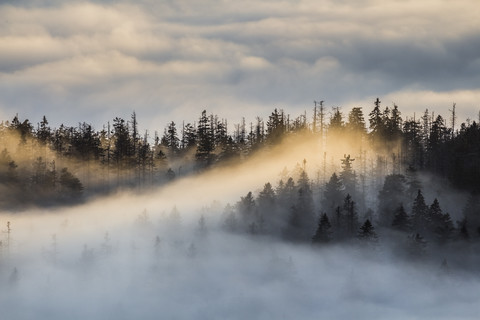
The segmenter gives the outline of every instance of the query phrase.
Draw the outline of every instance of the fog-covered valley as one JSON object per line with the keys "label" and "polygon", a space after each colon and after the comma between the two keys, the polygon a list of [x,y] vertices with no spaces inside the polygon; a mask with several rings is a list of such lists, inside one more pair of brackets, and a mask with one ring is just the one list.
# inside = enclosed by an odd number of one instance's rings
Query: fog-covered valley
{"label": "fog-covered valley", "polygon": [[[194,169],[151,187],[113,188],[107,193],[95,194],[95,177],[106,170],[86,166],[92,177],[82,201],[66,198],[54,205],[35,205],[35,201],[5,209],[0,213],[0,309],[4,319],[360,319],[382,318],[395,319],[476,319],[480,310],[479,236],[478,229],[478,197],[451,187],[447,179],[425,171],[416,171],[392,157],[354,139],[331,132],[328,149],[316,135],[294,133],[278,143],[261,148],[239,161],[227,161],[199,170]],[[19,183],[15,192],[17,204],[29,192],[38,192],[42,184],[30,189]],[[30,182],[36,178],[21,171],[19,176]],[[182,168],[178,166],[173,169],[179,174]]]}
{"label": "fog-covered valley", "polygon": [[246,186],[260,187],[267,177],[275,178],[274,170],[259,170],[256,175],[244,175],[241,168],[236,171],[212,172],[178,181],[160,189],[143,194],[122,193],[106,198],[100,198],[82,205],[52,209],[33,209],[20,213],[0,215],[2,247],[0,259],[0,306],[4,319],[309,319],[366,319],[377,318],[400,319],[476,319],[480,310],[480,275],[477,268],[479,248],[476,244],[442,247],[430,246],[423,256],[412,258],[395,243],[395,237],[378,227],[379,241],[371,245],[360,245],[355,242],[332,243],[324,246],[292,242],[267,234],[252,234],[248,232],[232,232],[225,228],[225,207],[228,202],[234,206],[240,195],[246,193]]}
{"label": "fog-covered valley", "polygon": [[450,319],[480,319],[480,51],[480,0],[441,1],[355,0],[212,1],[92,0],[1,0],[0,5],[0,320],[139,319]]}

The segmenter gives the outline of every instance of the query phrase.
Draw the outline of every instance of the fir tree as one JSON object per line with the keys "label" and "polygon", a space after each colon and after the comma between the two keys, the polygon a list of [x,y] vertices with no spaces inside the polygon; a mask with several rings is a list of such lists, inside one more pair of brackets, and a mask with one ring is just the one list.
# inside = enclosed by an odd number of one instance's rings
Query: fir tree
{"label": "fir tree", "polygon": [[312,242],[315,244],[323,244],[327,243],[331,241],[331,225],[329,221],[329,219],[326,213],[323,213],[319,219],[317,229],[313,237],[312,238]]}
{"label": "fir tree", "polygon": [[214,142],[214,137],[210,123],[210,122],[206,114],[206,110],[203,110],[198,124],[197,131],[197,148],[195,156],[198,163],[200,167],[204,167],[208,166],[213,163],[213,152],[215,147]]}
{"label": "fir tree", "polygon": [[396,209],[402,204],[405,199],[404,193],[405,191],[405,176],[398,174],[394,174],[390,175],[386,175],[383,186],[378,195],[378,209],[379,221],[380,225],[385,226],[391,226],[393,221]]}
{"label": "fir tree", "polygon": [[343,210],[344,214],[345,222],[345,230],[347,237],[352,237],[354,236],[359,224],[358,219],[358,215],[356,207],[356,203],[354,202],[349,194],[348,193],[344,200]]}
{"label": "fir tree", "polygon": [[328,130],[330,135],[335,134],[342,133],[344,128],[343,116],[338,107],[333,109],[335,110],[334,111],[332,116],[330,119],[330,125],[329,123]]}
{"label": "fir tree", "polygon": [[165,130],[164,135],[162,138],[162,144],[164,144],[168,149],[171,156],[175,156],[178,152],[179,148],[179,140],[177,133],[176,125],[173,121],[168,124],[168,126]]}
{"label": "fir tree", "polygon": [[410,219],[403,206],[404,205],[400,205],[395,211],[394,214],[394,218],[392,224],[392,228],[396,229],[397,230],[405,232],[409,232],[411,229],[411,223]]}
{"label": "fir tree", "polygon": [[367,219],[362,226],[361,226],[357,236],[360,240],[369,242],[373,242],[377,241],[377,235],[374,230],[375,229],[369,219]]}
{"label": "fir tree", "polygon": [[344,194],[342,189],[343,187],[341,182],[336,173],[333,173],[329,180],[326,184],[323,198],[322,202],[323,210],[332,215],[334,214],[336,208],[342,204],[344,198]]}
{"label": "fir tree", "polygon": [[366,134],[366,127],[363,113],[362,108],[358,107],[353,107],[348,116],[348,121],[345,127],[347,131],[348,132],[357,135],[362,135]]}
{"label": "fir tree", "polygon": [[426,204],[425,205],[425,200],[421,191],[422,190],[418,190],[417,196],[414,201],[412,208],[412,220],[413,228],[415,231],[424,233],[426,230],[429,223],[428,218],[428,208]]}
{"label": "fir tree", "polygon": [[434,232],[437,240],[440,244],[444,244],[451,240],[455,231],[455,229],[451,220],[449,213],[446,213],[441,216],[437,226]]}
{"label": "fir tree", "polygon": [[287,127],[286,120],[284,115],[283,110],[278,111],[276,108],[269,117],[269,119],[267,122],[267,134],[266,139],[269,144],[274,144],[279,142],[283,137],[286,131],[286,125]]}
{"label": "fir tree", "polygon": [[67,168],[62,168],[60,175],[60,183],[62,195],[67,198],[79,199],[82,195],[84,188],[82,184],[78,178],[74,176],[71,172],[69,172]]}
{"label": "fir tree", "polygon": [[428,210],[427,213],[427,221],[428,225],[427,226],[428,230],[431,234],[435,232],[439,227],[442,228],[444,227],[443,223],[444,215],[440,207],[440,205],[437,199],[438,198],[435,198]]}
{"label": "fir tree", "polygon": [[342,170],[340,174],[340,179],[345,189],[345,193],[349,194],[355,197],[357,193],[356,191],[357,179],[356,173],[354,171],[352,167],[352,163],[356,159],[352,159],[350,155],[344,155],[344,159],[341,160],[342,166]]}
{"label": "fir tree", "polygon": [[385,126],[380,108],[381,101],[377,98],[374,103],[375,107],[374,108],[370,113],[369,115],[370,133],[370,137],[371,135],[373,141],[375,142],[381,140],[384,136],[385,130]]}

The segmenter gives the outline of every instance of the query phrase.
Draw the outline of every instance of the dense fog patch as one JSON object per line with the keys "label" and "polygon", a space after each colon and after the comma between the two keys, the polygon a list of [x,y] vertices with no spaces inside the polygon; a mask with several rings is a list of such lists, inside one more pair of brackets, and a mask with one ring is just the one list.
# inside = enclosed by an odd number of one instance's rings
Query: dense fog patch
{"label": "dense fog patch", "polygon": [[157,318],[196,319],[294,318],[303,319],[334,318],[370,318],[380,315],[390,318],[407,318],[473,319],[478,311],[478,291],[480,283],[477,271],[465,272],[453,265],[444,267],[441,261],[428,260],[420,263],[398,258],[385,246],[374,249],[345,244],[322,247],[289,244],[267,236],[228,233],[222,227],[220,215],[206,214],[202,221],[200,212],[188,213],[169,207],[164,212],[150,208],[135,210],[127,206],[116,213],[124,216],[118,219],[111,212],[113,205],[99,202],[95,206],[87,205],[80,208],[66,209],[64,213],[26,215],[22,217],[2,216],[0,220],[12,219],[9,246],[3,241],[0,263],[0,305],[7,319],[54,319]]}

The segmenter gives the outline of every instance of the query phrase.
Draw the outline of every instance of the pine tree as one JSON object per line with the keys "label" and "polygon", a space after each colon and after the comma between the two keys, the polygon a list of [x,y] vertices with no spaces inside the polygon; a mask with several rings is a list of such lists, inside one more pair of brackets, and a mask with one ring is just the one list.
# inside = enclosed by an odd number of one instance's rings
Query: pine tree
{"label": "pine tree", "polygon": [[283,110],[278,111],[276,108],[269,117],[269,119],[267,122],[267,134],[266,139],[269,144],[274,144],[280,142],[283,136],[287,130],[287,125]]}
{"label": "pine tree", "polygon": [[248,227],[250,225],[255,222],[257,222],[257,208],[255,200],[253,196],[252,192],[248,192],[246,196],[242,197],[241,198],[239,202],[237,202],[236,206],[236,210],[239,214],[242,220],[243,225]]}
{"label": "pine tree", "polygon": [[358,107],[353,107],[348,116],[348,121],[346,125],[345,126],[346,131],[355,135],[362,135],[366,134],[366,126],[362,108]]}
{"label": "pine tree", "polygon": [[383,226],[391,226],[395,215],[395,211],[405,200],[405,176],[398,174],[386,175],[383,186],[378,195],[378,206],[379,224]]}
{"label": "pine tree", "polygon": [[183,149],[189,149],[195,147],[197,142],[197,133],[196,129],[192,124],[188,123],[184,126],[182,133],[182,135],[181,144]]}
{"label": "pine tree", "polygon": [[332,215],[332,226],[334,237],[337,240],[343,240],[347,237],[345,229],[346,227],[345,215],[343,214],[341,206],[337,206],[334,211]]}
{"label": "pine tree", "polygon": [[70,173],[66,167],[61,170],[60,177],[61,195],[68,199],[78,199],[82,196],[83,190],[83,186],[78,178],[74,176],[71,172]]}
{"label": "pine tree", "polygon": [[[421,128],[420,121],[413,119],[404,122],[403,127],[403,151],[409,164],[414,170],[417,168],[423,168],[425,160],[425,151],[423,147]],[[418,188],[413,191],[417,192]]]}
{"label": "pine tree", "polygon": [[274,191],[272,186],[268,181],[264,186],[263,190],[260,192],[257,198],[258,205],[263,209],[270,209],[274,206],[276,199],[275,191]]}
{"label": "pine tree", "polygon": [[428,208],[426,204],[425,205],[425,200],[421,191],[422,190],[418,190],[417,196],[413,202],[412,211],[412,220],[413,228],[416,232],[423,233],[425,232],[429,223],[428,220]]}
{"label": "pine tree", "polygon": [[403,206],[404,205],[401,205],[395,210],[392,224],[392,228],[393,228],[400,231],[407,232],[411,231],[411,223],[410,219]]}
{"label": "pine tree", "polygon": [[371,223],[369,219],[367,219],[362,226],[361,226],[357,236],[359,240],[370,242],[376,242],[378,237],[377,236],[376,232],[373,230],[375,229]]}
{"label": "pine tree", "polygon": [[440,205],[436,197],[433,202],[429,208],[427,212],[427,219],[428,224],[427,226],[428,230],[432,235],[436,230],[437,228],[442,227],[444,215],[440,207]]}
{"label": "pine tree", "polygon": [[373,104],[375,105],[374,109],[370,112],[369,117],[370,131],[370,135],[372,139],[374,142],[379,141],[384,138],[385,130],[385,126],[383,120],[383,116],[380,107],[381,102],[378,97]]}
{"label": "pine tree", "polygon": [[177,155],[179,150],[179,143],[180,139],[178,138],[176,126],[175,122],[171,121],[165,129],[161,140],[163,145],[168,149],[169,157],[173,157]]}
{"label": "pine tree", "polygon": [[113,158],[116,160],[118,169],[123,169],[125,165],[129,166],[133,163],[131,161],[134,154],[134,150],[132,141],[130,137],[129,131],[127,125],[123,119],[117,117],[113,120],[114,134],[113,138],[114,140],[114,145]]}
{"label": "pine tree", "polygon": [[451,219],[449,213],[446,213],[442,215],[440,220],[435,230],[436,239],[440,244],[444,244],[451,240],[455,231],[452,220]]}
{"label": "pine tree", "polygon": [[210,122],[206,114],[206,110],[203,110],[198,124],[197,131],[197,150],[195,155],[197,162],[200,167],[204,167],[208,166],[213,163],[213,152],[215,147],[214,142],[214,136],[211,129]]}
{"label": "pine tree", "polygon": [[401,114],[399,110],[397,105],[394,105],[394,108],[391,110],[390,117],[385,120],[386,122],[386,138],[390,140],[391,141],[395,141],[401,137],[402,133],[402,119],[400,115]]}
{"label": "pine tree", "polygon": [[342,183],[345,188],[344,192],[353,196],[354,197],[356,197],[357,193],[356,187],[357,183],[357,177],[355,172],[352,167],[352,162],[356,160],[352,159],[350,155],[344,155],[344,159],[341,159],[342,166],[342,170],[340,174],[340,179]]}
{"label": "pine tree", "polygon": [[277,211],[276,195],[271,184],[266,182],[263,189],[259,194],[257,198],[258,210],[260,216],[265,220],[264,222],[268,231],[270,232],[277,229],[280,223],[280,217]]}
{"label": "pine tree", "polygon": [[458,231],[456,236],[456,240],[463,241],[467,242],[470,241],[470,237],[468,229],[468,222],[466,218],[464,217],[461,221],[457,221],[457,229]]}
{"label": "pine tree", "polygon": [[317,244],[323,244],[327,243],[331,241],[331,225],[329,221],[329,219],[326,213],[323,213],[319,219],[317,229],[313,237],[312,238],[312,243]]}
{"label": "pine tree", "polygon": [[236,213],[233,207],[228,204],[225,208],[223,214],[225,218],[224,219],[224,224],[223,224],[225,229],[230,232],[234,232],[238,231],[239,227],[239,223],[237,217],[236,218]]}
{"label": "pine tree", "polygon": [[36,134],[37,139],[41,142],[41,144],[45,145],[51,140],[52,136],[51,128],[48,125],[48,121],[44,115],[42,119],[42,120],[38,126],[38,128]]}
{"label": "pine tree", "polygon": [[325,189],[323,198],[322,202],[323,210],[332,215],[334,214],[336,208],[342,204],[344,198],[344,194],[342,188],[342,184],[336,173],[333,173],[329,180],[329,182],[325,184]]}
{"label": "pine tree", "polygon": [[470,235],[476,234],[478,229],[480,226],[480,197],[476,194],[471,194],[468,199],[463,210],[463,215],[466,221],[468,221],[468,231]]}
{"label": "pine tree", "polygon": [[343,116],[338,107],[333,109],[335,110],[334,111],[332,117],[330,118],[330,122],[328,127],[328,131],[330,135],[335,134],[342,133],[344,128],[345,128],[343,120]]}
{"label": "pine tree", "polygon": [[345,219],[345,229],[347,237],[354,237],[359,224],[358,219],[358,215],[356,207],[356,203],[354,202],[349,194],[348,193],[344,200],[343,210]]}
{"label": "pine tree", "polygon": [[221,145],[221,150],[218,156],[217,161],[221,162],[225,161],[238,159],[239,154],[238,149],[232,137],[228,135],[226,142]]}
{"label": "pine tree", "polygon": [[292,208],[287,227],[286,234],[287,238],[297,241],[304,241],[310,239],[312,232],[313,234],[315,221],[314,214],[314,207],[312,195],[311,191],[307,184],[302,187],[299,187],[297,200]]}

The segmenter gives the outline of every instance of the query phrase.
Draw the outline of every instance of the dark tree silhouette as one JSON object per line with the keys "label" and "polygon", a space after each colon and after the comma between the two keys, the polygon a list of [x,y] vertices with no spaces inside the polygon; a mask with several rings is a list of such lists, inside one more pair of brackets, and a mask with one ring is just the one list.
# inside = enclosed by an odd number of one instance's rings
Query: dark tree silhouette
{"label": "dark tree silhouette", "polygon": [[323,198],[322,203],[323,210],[327,212],[327,214],[333,215],[337,207],[342,205],[344,197],[345,197],[342,184],[336,173],[333,173],[328,182],[325,186]]}
{"label": "dark tree silhouette", "polygon": [[71,172],[69,172],[67,168],[63,168],[61,171],[60,178],[60,184],[62,191],[62,193],[61,193],[64,197],[76,199],[80,198],[82,195],[83,189],[84,189],[79,179],[74,176]]}
{"label": "dark tree silhouette", "polygon": [[407,232],[411,231],[412,226],[411,225],[411,221],[402,204],[394,211],[394,216],[392,224],[392,228],[393,228],[400,231]]}
{"label": "dark tree silhouette", "polygon": [[317,244],[323,244],[327,243],[331,241],[331,225],[329,221],[329,219],[326,213],[323,213],[319,219],[318,222],[317,229],[313,237],[312,238],[312,243]]}
{"label": "dark tree silhouette", "polygon": [[412,208],[412,220],[413,228],[416,232],[420,233],[420,232],[424,233],[426,231],[429,224],[428,217],[428,208],[426,204],[425,205],[425,200],[421,191],[422,190],[418,190],[417,196],[414,201]]}
{"label": "dark tree silhouette", "polygon": [[373,230],[375,229],[369,219],[367,219],[362,226],[361,226],[357,236],[361,241],[372,242],[376,242],[378,237],[375,231]]}
{"label": "dark tree silhouette", "polygon": [[213,152],[215,147],[214,142],[214,134],[213,134],[210,121],[206,114],[206,110],[203,110],[198,124],[197,131],[197,148],[195,156],[198,164],[200,168],[207,167],[213,163]]}

